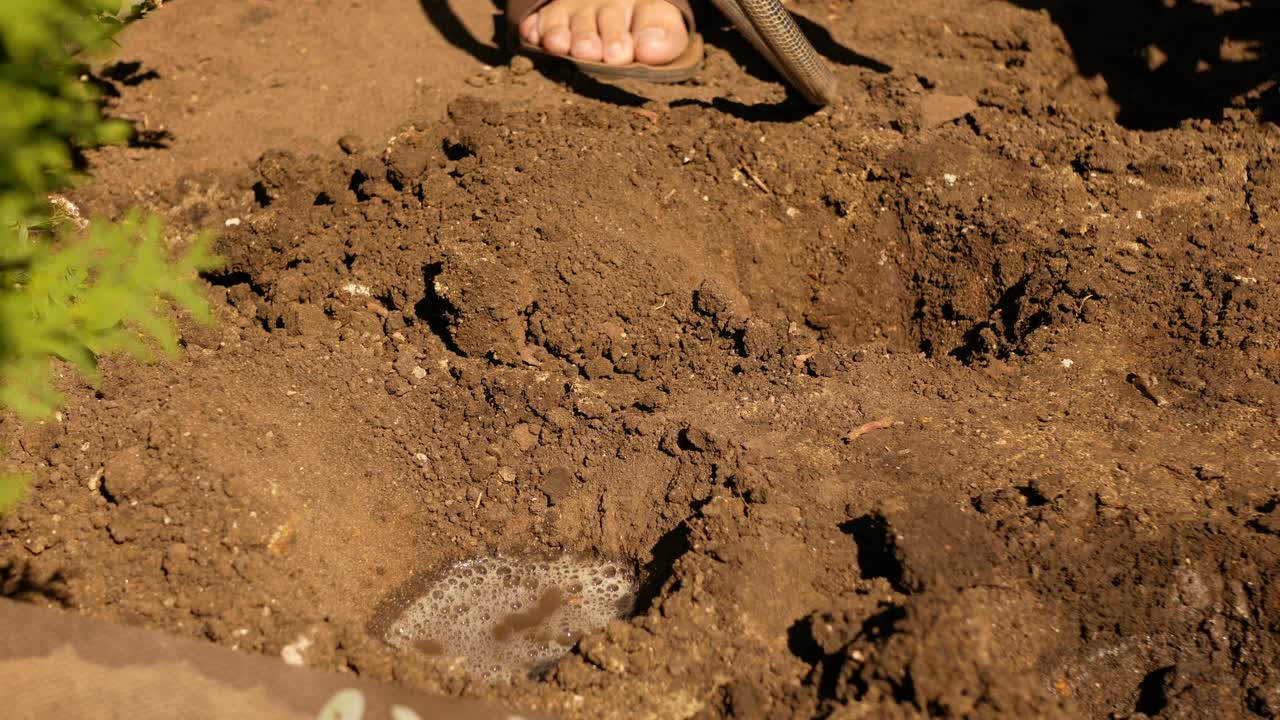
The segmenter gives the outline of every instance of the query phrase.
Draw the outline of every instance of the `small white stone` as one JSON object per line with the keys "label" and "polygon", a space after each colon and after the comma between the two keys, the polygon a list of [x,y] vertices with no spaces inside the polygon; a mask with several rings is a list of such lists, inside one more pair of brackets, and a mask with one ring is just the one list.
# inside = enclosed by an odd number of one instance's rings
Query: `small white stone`
{"label": "small white stone", "polygon": [[949,187],[955,185],[958,180],[958,176],[950,173],[946,173],[942,176],[945,184]]}
{"label": "small white stone", "polygon": [[1073,367],[1075,363],[1073,359],[1065,358],[1061,360],[1061,366],[1066,369],[1069,369]]}
{"label": "small white stone", "polygon": [[371,296],[371,289],[367,286],[354,283],[348,283],[342,287],[342,290],[347,293],[354,296],[362,296],[367,297]]}
{"label": "small white stone", "polygon": [[361,720],[365,717],[366,701],[362,691],[351,688],[346,688],[333,695],[321,710],[319,716],[319,720]]}
{"label": "small white stone", "polygon": [[422,716],[413,710],[407,707],[399,705],[393,705],[390,709],[391,720],[423,720]]}
{"label": "small white stone", "polygon": [[281,657],[286,664],[293,666],[303,666],[305,662],[303,654],[313,644],[312,640],[304,636],[299,636],[295,642],[285,646],[281,651]]}
{"label": "small white stone", "polygon": [[223,225],[226,227],[233,227],[241,225],[241,219],[237,217],[233,217],[225,220]]}

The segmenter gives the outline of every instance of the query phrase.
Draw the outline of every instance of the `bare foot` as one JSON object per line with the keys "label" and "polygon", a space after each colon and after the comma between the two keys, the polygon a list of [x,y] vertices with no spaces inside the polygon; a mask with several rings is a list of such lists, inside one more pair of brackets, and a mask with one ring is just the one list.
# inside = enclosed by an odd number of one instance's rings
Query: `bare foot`
{"label": "bare foot", "polygon": [[553,0],[525,19],[519,25],[520,36],[529,44],[542,47],[546,52],[578,59],[620,65],[636,62],[651,65],[664,65],[676,59],[687,48],[689,41],[688,30],[680,10],[666,0]]}

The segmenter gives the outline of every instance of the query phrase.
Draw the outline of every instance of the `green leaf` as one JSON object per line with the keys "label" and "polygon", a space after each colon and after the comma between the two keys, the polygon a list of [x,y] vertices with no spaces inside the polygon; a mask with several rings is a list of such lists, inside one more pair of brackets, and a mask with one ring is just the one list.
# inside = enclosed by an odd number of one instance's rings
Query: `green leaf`
{"label": "green leaf", "polygon": [[[148,361],[156,348],[172,356],[180,349],[171,311],[182,308],[199,321],[211,322],[213,317],[197,274],[220,266],[220,260],[209,251],[210,236],[202,233],[179,258],[170,256],[160,219],[133,213],[118,223],[92,221],[84,232],[65,224],[45,233],[44,242],[35,242],[22,260],[21,279],[0,283],[0,388],[0,401],[25,416],[46,415],[54,409],[58,394],[49,387],[48,360],[54,357],[72,363],[91,381],[96,379],[97,356],[120,351]],[[0,228],[0,247],[19,242],[15,229]]]}
{"label": "green leaf", "polygon": [[[110,47],[110,38],[121,26],[159,5],[154,0],[124,4],[119,0],[0,0],[0,406],[28,418],[50,414],[62,400],[52,381],[52,363],[56,358],[73,364],[89,382],[96,382],[99,355],[120,352],[148,360],[156,348],[175,354],[179,347],[172,312],[178,308],[207,323],[214,319],[197,275],[221,264],[210,252],[211,236],[200,234],[179,258],[171,254],[160,218],[133,213],[117,222],[93,221],[85,229],[51,204],[50,195],[69,186],[78,176],[72,162],[76,150],[127,140],[132,130],[127,122],[103,119],[96,89],[80,79],[85,71],[76,52],[95,53]],[[22,478],[0,475],[0,511],[24,497],[28,483]]]}
{"label": "green leaf", "polygon": [[29,486],[29,479],[24,476],[12,475],[0,475],[0,514],[7,512],[21,503],[27,497]]}

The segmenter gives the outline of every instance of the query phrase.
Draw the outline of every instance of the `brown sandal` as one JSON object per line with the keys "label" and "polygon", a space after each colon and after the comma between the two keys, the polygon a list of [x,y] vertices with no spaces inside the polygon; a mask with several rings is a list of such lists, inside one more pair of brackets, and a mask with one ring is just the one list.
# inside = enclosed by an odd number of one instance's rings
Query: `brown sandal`
{"label": "brown sandal", "polygon": [[601,62],[589,61],[551,53],[527,43],[519,34],[519,24],[526,18],[548,4],[552,0],[507,0],[505,16],[507,29],[506,44],[511,53],[568,64],[586,74],[603,78],[626,78],[659,83],[669,83],[685,81],[695,76],[703,67],[704,47],[701,36],[696,32],[691,8],[687,0],[668,0],[680,10],[684,17],[690,36],[689,45],[681,55],[669,63],[657,66],[633,62],[626,65],[612,65]]}

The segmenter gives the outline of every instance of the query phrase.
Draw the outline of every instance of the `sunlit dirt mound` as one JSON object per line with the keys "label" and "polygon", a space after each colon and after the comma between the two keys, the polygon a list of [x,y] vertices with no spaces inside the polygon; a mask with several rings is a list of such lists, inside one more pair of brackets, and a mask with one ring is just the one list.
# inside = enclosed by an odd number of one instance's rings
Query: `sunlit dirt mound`
{"label": "sunlit dirt mound", "polygon": [[[121,622],[151,625],[260,653],[292,648],[307,664],[574,717],[1272,717],[1280,712],[1278,647],[1280,328],[1278,134],[1246,104],[1155,132],[1128,128],[1101,78],[1084,73],[1054,16],[997,3],[922,3],[798,7],[858,42],[839,68],[846,99],[818,113],[796,113],[762,72],[744,75],[727,51],[713,46],[706,79],[644,101],[498,66],[431,117],[403,118],[394,137],[266,153],[224,201],[175,202],[177,218],[221,225],[226,269],[208,279],[223,322],[214,330],[185,326],[186,358],[157,368],[111,361],[98,391],[67,383],[73,399],[60,421],[11,432],[11,456],[39,478],[34,502],[0,522],[0,588]],[[640,580],[634,615],[587,634],[543,679],[491,687],[440,654],[390,646],[368,628],[379,601],[425,568],[531,548],[619,558]]]}

